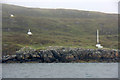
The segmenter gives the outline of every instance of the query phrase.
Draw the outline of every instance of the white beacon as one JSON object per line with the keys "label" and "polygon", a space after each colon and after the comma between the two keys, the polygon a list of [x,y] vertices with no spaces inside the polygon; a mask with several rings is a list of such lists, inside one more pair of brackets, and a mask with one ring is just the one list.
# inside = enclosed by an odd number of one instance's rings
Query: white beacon
{"label": "white beacon", "polygon": [[11,13],[10,17],[14,17],[13,13],[12,15]]}
{"label": "white beacon", "polygon": [[30,36],[32,36],[32,33],[29,28],[27,35],[28,34]]}
{"label": "white beacon", "polygon": [[99,30],[97,30],[97,42],[96,47],[98,48],[102,48],[104,47],[100,45],[102,44],[99,43]]}

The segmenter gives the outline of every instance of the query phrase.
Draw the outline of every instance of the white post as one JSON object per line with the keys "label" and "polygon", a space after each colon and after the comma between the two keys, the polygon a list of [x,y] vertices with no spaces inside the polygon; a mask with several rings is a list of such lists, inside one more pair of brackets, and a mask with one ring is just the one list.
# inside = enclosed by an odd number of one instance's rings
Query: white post
{"label": "white post", "polygon": [[97,44],[99,44],[99,32],[97,28]]}
{"label": "white post", "polygon": [[30,29],[27,31],[30,32]]}

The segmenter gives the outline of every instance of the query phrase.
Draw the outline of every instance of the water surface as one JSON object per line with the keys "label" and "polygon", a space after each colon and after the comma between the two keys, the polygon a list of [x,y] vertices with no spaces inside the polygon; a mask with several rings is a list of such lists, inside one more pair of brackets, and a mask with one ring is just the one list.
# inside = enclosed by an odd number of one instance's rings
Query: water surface
{"label": "water surface", "polygon": [[7,64],[5,64],[1,65],[3,66],[2,71],[3,69],[3,75],[2,73],[3,78],[117,78],[118,76],[118,63],[11,63]]}

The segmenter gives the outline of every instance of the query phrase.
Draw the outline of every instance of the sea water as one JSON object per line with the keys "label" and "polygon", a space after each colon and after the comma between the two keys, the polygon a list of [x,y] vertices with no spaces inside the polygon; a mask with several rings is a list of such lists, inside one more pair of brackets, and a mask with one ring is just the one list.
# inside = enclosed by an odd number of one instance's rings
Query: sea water
{"label": "sea water", "polygon": [[8,63],[6,64],[2,64],[2,77],[5,78],[118,78],[118,63]]}

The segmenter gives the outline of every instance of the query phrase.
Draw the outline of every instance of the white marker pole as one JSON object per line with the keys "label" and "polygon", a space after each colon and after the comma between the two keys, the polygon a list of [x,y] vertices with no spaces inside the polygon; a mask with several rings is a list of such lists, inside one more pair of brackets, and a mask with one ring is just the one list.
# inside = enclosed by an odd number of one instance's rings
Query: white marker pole
{"label": "white marker pole", "polygon": [[97,28],[97,44],[99,44],[99,32]]}
{"label": "white marker pole", "polygon": [[30,29],[27,31],[30,32]]}

